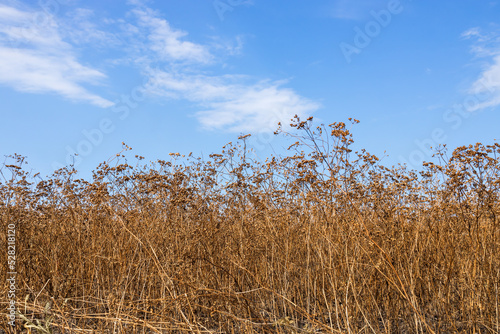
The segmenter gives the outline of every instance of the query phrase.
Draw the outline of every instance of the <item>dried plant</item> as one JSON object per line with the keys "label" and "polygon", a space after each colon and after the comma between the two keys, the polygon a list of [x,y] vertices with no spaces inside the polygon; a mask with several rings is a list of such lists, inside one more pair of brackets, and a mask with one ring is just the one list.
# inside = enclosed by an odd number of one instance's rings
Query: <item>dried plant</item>
{"label": "dried plant", "polygon": [[[287,156],[273,156],[263,162],[256,161],[247,146],[248,134],[223,147],[220,154],[211,154],[208,160],[172,153],[170,160],[144,164],[139,155],[134,166],[127,162],[128,145],[114,159],[97,167],[91,180],[78,179],[76,170],[71,166],[56,171],[48,180],[42,180],[24,169],[25,159],[18,155],[8,157],[0,170],[0,223],[3,231],[13,222],[17,229],[17,250],[18,296],[28,296],[17,304],[22,315],[17,324],[59,333],[184,333],[438,333],[453,332],[500,333],[500,221],[500,144],[457,147],[449,157],[445,146],[437,149],[433,162],[425,162],[420,173],[402,166],[387,167],[367,151],[352,152],[353,137],[347,125],[341,122],[313,127],[313,119],[293,118],[290,132],[280,127],[275,133],[293,139]],[[5,283],[7,270],[6,252],[1,252],[1,279]],[[3,317],[0,323],[2,331],[13,332]],[[45,306],[50,300],[50,321],[40,322],[48,316]],[[3,285],[1,295],[6,297],[7,285]],[[348,119],[353,126],[359,121]],[[5,233],[0,238],[6,243]]]}

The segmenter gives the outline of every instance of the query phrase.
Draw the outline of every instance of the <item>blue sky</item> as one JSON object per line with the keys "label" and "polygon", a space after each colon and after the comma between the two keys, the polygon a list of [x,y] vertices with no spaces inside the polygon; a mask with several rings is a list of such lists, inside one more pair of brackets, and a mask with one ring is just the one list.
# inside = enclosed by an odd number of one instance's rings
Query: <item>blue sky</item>
{"label": "blue sky", "polygon": [[28,157],[29,167],[43,176],[72,161],[86,178],[96,166],[120,151],[123,141],[148,160],[168,159],[170,151],[206,157],[242,134],[253,133],[249,143],[261,160],[272,152],[282,152],[283,142],[272,135],[278,121],[287,122],[294,114],[328,124],[354,117],[362,122],[353,129],[356,148],[364,148],[383,159],[385,165],[406,163],[412,168],[420,168],[422,160],[431,161],[430,145],[446,144],[451,148],[477,142],[489,144],[500,138],[500,3],[496,1],[334,0],[302,1],[218,0],[154,1],[140,0],[118,1],[43,0],[35,1],[0,0],[0,155],[17,153]]}

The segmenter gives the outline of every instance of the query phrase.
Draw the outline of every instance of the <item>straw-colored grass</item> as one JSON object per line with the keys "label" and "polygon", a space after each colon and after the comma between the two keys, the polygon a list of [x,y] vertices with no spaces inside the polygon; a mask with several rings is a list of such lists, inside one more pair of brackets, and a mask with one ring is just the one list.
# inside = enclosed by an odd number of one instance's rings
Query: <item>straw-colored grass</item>
{"label": "straw-colored grass", "polygon": [[[459,147],[447,157],[445,150],[438,151],[434,163],[425,163],[420,174],[400,166],[388,168],[367,152],[351,152],[352,137],[344,122],[312,128],[310,120],[294,119],[295,134],[280,132],[294,138],[289,157],[275,157],[262,163],[254,160],[245,145],[247,138],[240,138],[240,145],[229,145],[206,161],[173,153],[171,162],[159,161],[151,165],[102,164],[95,170],[93,181],[78,180],[72,168],[61,169],[46,181],[37,181],[24,169],[21,156],[14,156],[1,168],[0,199],[0,231],[5,231],[10,223],[16,224],[17,285],[18,329],[59,333],[410,333],[500,333],[500,203],[500,144]],[[7,252],[2,250],[0,280],[7,281]],[[1,284],[2,308],[7,309],[7,284]],[[4,316],[0,321],[0,330],[13,333]],[[1,244],[6,244],[6,233],[1,232]]]}

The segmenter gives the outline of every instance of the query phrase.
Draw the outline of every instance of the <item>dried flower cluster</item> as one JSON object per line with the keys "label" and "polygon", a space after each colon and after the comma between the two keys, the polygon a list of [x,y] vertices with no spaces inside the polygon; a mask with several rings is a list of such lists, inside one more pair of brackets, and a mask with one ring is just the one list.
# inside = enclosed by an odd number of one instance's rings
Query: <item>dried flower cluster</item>
{"label": "dried flower cluster", "polygon": [[[100,333],[218,333],[432,333],[455,332],[500,333],[500,144],[460,146],[448,157],[445,147],[436,150],[435,163],[425,163],[422,172],[407,170],[405,166],[385,167],[368,151],[352,152],[353,136],[344,122],[312,128],[312,118],[302,122],[297,116],[292,122],[293,132],[276,131],[295,140],[287,157],[273,157],[263,162],[255,161],[246,146],[247,135],[239,138],[239,144],[227,144],[220,154],[212,154],[208,161],[171,153],[171,161],[158,161],[149,165],[123,163],[124,154],[113,167],[109,162],[96,167],[92,182],[76,178],[76,171],[69,167],[58,171],[48,180],[38,181],[23,169],[24,158],[15,154],[0,170],[0,225],[3,232],[12,221],[17,227],[18,306],[25,319],[43,321],[50,314],[53,333],[81,333],[88,329]],[[6,282],[6,252],[0,252],[0,280]],[[0,330],[11,330],[2,317]],[[6,295],[7,284],[1,284],[1,298]],[[6,244],[6,234],[0,233],[1,244]]]}

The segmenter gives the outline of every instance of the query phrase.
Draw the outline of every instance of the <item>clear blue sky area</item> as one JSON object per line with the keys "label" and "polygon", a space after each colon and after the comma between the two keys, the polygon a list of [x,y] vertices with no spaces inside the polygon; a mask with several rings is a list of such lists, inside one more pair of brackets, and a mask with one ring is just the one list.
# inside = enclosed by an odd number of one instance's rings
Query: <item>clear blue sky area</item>
{"label": "clear blue sky area", "polygon": [[0,0],[0,155],[17,153],[28,157],[29,167],[45,176],[61,166],[74,162],[82,177],[89,177],[96,166],[120,151],[123,141],[148,160],[167,159],[170,152],[208,156],[242,134],[252,133],[250,144],[262,159],[273,151],[280,152],[285,143],[271,135],[279,121],[287,123],[295,113],[302,117],[314,116],[315,121],[327,124],[353,117],[362,122],[353,129],[356,146],[384,158],[385,165],[405,163],[411,168],[420,168],[422,161],[432,160],[430,147],[446,143],[450,148],[478,142],[489,144],[500,138],[500,3],[496,1],[469,0],[457,1],[364,0],[272,1],[216,0],[154,1],[140,0],[118,1],[45,0],[35,1]]}

